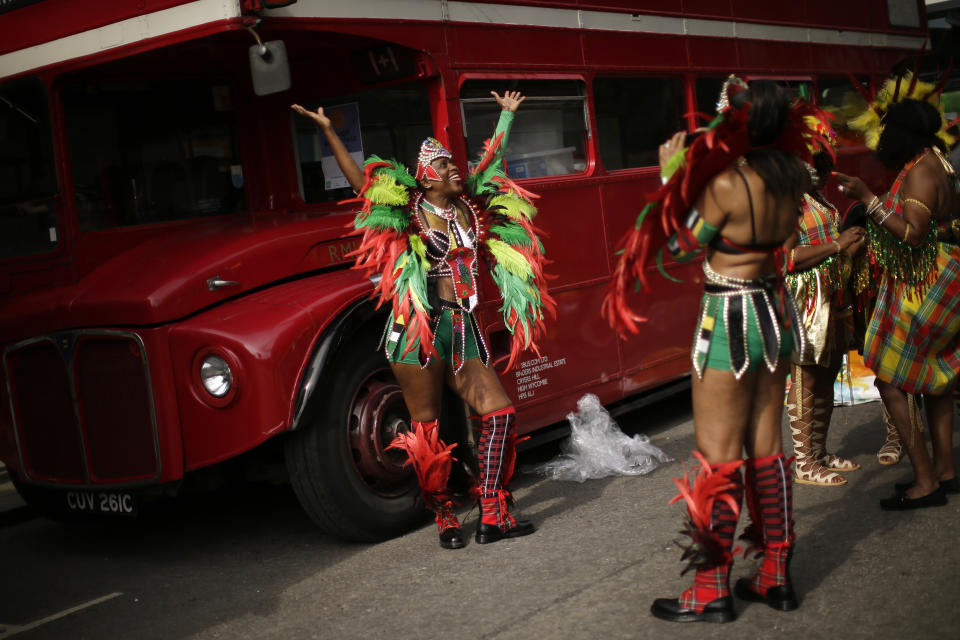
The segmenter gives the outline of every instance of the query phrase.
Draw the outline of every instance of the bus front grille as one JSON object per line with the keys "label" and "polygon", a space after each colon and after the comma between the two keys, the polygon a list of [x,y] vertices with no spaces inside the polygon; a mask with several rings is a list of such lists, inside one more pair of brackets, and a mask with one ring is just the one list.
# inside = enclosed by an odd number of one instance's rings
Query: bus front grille
{"label": "bus front grille", "polygon": [[86,331],[57,334],[32,339],[10,347],[3,357],[11,397],[17,443],[27,478],[44,483],[94,485],[130,483],[159,477],[159,465],[157,432],[146,353],[142,341],[134,333],[105,331]]}

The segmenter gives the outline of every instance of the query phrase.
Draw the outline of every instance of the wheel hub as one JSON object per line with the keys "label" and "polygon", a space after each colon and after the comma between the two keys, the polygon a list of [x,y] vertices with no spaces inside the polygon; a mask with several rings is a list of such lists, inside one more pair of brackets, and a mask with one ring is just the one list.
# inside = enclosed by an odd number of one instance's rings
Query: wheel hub
{"label": "wheel hub", "polygon": [[383,495],[394,495],[405,493],[414,474],[409,466],[404,467],[407,458],[404,452],[387,448],[398,433],[409,429],[409,418],[399,385],[387,372],[376,372],[360,384],[351,406],[348,427],[348,440],[356,470],[363,481],[374,491]]}

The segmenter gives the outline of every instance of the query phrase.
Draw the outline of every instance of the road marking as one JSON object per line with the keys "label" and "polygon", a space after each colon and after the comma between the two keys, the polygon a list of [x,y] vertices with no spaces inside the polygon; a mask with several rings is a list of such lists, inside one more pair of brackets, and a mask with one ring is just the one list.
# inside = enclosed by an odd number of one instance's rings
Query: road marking
{"label": "road marking", "polygon": [[0,622],[0,639],[5,639],[26,631],[28,631],[48,623],[72,614],[79,611],[123,595],[121,592],[116,592],[64,610],[22,626],[4,624]]}

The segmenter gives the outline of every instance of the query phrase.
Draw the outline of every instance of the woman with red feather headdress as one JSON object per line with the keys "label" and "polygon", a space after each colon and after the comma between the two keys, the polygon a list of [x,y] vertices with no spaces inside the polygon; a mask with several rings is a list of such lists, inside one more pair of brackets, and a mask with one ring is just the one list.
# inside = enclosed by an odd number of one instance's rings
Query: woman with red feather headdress
{"label": "woman with red feather headdress", "polygon": [[793,539],[791,462],[783,455],[781,437],[784,385],[792,352],[806,343],[792,298],[784,288],[785,243],[795,237],[800,199],[810,180],[803,161],[811,161],[810,146],[823,138],[803,121],[810,108],[803,100],[793,103],[786,89],[767,80],[747,84],[733,77],[725,84],[717,119],[683,152],[685,133],[678,133],[661,147],[661,164],[669,174],[680,157],[680,165],[660,190],[653,194],[627,237],[603,306],[604,315],[623,335],[645,321],[626,306],[626,294],[636,278],[643,284],[650,254],[648,222],[657,217],[671,238],[666,245],[676,260],[692,259],[705,248],[705,287],[692,353],[694,427],[700,470],[689,487],[687,478],[677,482],[690,514],[685,532],[692,539],[683,557],[696,572],[693,585],[677,598],[659,598],[652,604],[651,613],[664,620],[726,622],[736,618],[729,585],[734,539],[745,487],[752,523],[745,535],[764,558],[755,576],[738,581],[736,595],[786,611],[798,606],[788,572]]}
{"label": "woman with red feather headdress", "polygon": [[508,370],[526,348],[537,352],[536,342],[544,334],[544,313],[553,313],[556,305],[548,293],[543,274],[544,250],[531,219],[537,214],[530,194],[508,179],[502,158],[515,112],[525,98],[515,90],[502,95],[491,92],[502,110],[496,131],[471,175],[463,176],[450,151],[432,136],[421,143],[415,176],[400,163],[372,156],[362,170],[349,154],[321,107],[315,113],[293,104],[294,111],[313,120],[324,133],[339,166],[362,204],[352,226],[364,234],[355,252],[356,267],[380,278],[373,293],[391,307],[383,341],[386,357],[400,385],[411,417],[411,431],[399,433],[390,447],[405,451],[417,476],[424,503],[434,512],[442,548],[455,549],[465,546],[456,512],[456,497],[447,485],[455,448],[439,439],[439,418],[444,382],[480,415],[481,428],[477,446],[479,478],[472,490],[481,508],[475,539],[480,544],[532,534],[536,530],[530,522],[516,519],[508,510],[513,498],[507,488],[515,463],[515,410],[489,362],[489,353],[473,311],[478,301],[477,282],[481,258],[490,266],[490,275],[503,296],[502,317],[512,336]]}

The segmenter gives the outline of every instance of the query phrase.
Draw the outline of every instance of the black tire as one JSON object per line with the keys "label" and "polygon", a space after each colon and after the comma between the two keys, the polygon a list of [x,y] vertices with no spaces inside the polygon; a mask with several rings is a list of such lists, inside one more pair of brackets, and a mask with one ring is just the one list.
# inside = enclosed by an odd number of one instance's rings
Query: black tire
{"label": "black tire", "polygon": [[[303,508],[315,523],[332,535],[354,542],[376,542],[400,535],[426,520],[427,513],[416,499],[418,492],[415,477],[409,466],[404,467],[405,453],[385,449],[398,431],[409,428],[409,418],[400,390],[382,353],[370,348],[374,342],[363,335],[341,350],[324,376],[327,385],[318,387],[319,396],[311,401],[321,403],[312,421],[286,437],[284,449],[290,482]],[[446,420],[455,430],[466,420]],[[459,412],[449,411],[455,418]]]}

